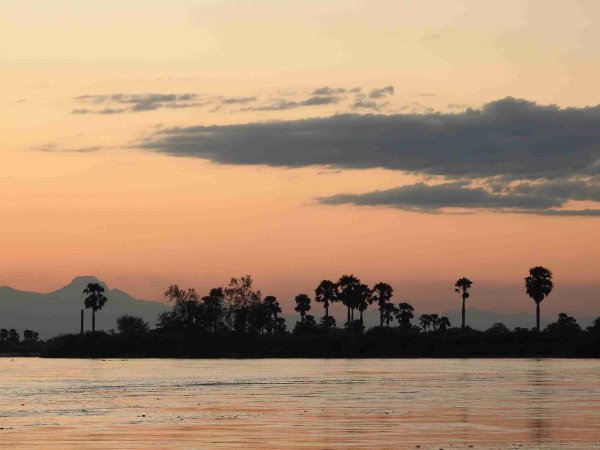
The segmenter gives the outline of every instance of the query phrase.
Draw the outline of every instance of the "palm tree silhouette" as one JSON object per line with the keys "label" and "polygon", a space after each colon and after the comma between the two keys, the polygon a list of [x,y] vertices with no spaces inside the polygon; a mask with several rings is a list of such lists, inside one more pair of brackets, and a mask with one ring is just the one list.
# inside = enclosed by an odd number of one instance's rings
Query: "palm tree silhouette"
{"label": "palm tree silhouette", "polygon": [[397,319],[399,323],[399,327],[403,329],[410,329],[412,326],[411,321],[414,317],[414,310],[413,306],[405,302],[401,302],[398,306],[395,313]]}
{"label": "palm tree silhouette", "polygon": [[456,281],[455,286],[455,292],[460,293],[462,300],[462,323],[461,328],[464,329],[465,327],[465,300],[471,296],[468,291],[471,287],[473,283],[468,279],[466,277],[462,277]]}
{"label": "palm tree silhouette", "polygon": [[352,296],[352,292],[355,287],[360,284],[360,280],[353,275],[342,275],[337,283],[337,292],[336,296],[347,308],[347,323],[350,324],[351,322],[351,308],[353,311]]}
{"label": "palm tree silhouette", "polygon": [[306,314],[311,308],[310,303],[311,302],[310,297],[306,294],[298,294],[295,298],[296,305],[295,310],[300,313],[301,317],[301,322],[304,323]]}
{"label": "palm tree silhouette", "polygon": [[444,331],[451,326],[451,324],[449,320],[446,316],[443,316],[439,318],[437,322],[439,329]]}
{"label": "palm tree silhouette", "polygon": [[86,288],[82,292],[88,296],[84,299],[85,309],[92,308],[92,332],[95,332],[95,312],[99,310],[103,307],[107,300],[107,298],[104,294],[105,288],[98,283],[88,283]]}
{"label": "palm tree silhouette", "polygon": [[439,318],[438,314],[431,314],[430,316],[429,314],[430,320],[430,322],[434,331],[436,331],[439,325]]}
{"label": "palm tree silhouette", "polygon": [[432,316],[428,314],[424,314],[419,317],[421,327],[426,331],[432,323],[431,317]]}
{"label": "palm tree silhouette", "polygon": [[393,288],[389,284],[382,282],[378,282],[373,288],[369,299],[369,303],[376,302],[378,306],[380,314],[380,326],[383,327],[384,321],[384,315],[386,308],[386,306],[390,301],[393,295]]}
{"label": "palm tree silhouette", "polygon": [[[315,290],[315,301],[323,304],[325,311],[325,317],[329,318],[328,309],[331,303],[337,301],[337,286],[333,281],[329,280],[322,280],[318,286]],[[328,322],[328,319],[324,319]]]}
{"label": "palm tree silhouette", "polygon": [[386,303],[383,308],[383,320],[385,323],[386,327],[389,327],[391,322],[393,321],[394,317],[397,313],[397,308],[391,303]]}
{"label": "palm tree silhouette", "polygon": [[553,288],[552,273],[549,269],[541,266],[537,266],[529,269],[529,276],[525,278],[526,293],[536,302],[536,326],[538,333],[540,330],[540,303],[549,295]]}
{"label": "palm tree silhouette", "polygon": [[270,334],[275,330],[276,324],[278,320],[278,313],[283,312],[275,296],[266,296],[263,300],[267,315],[267,323],[266,325],[267,333]]}
{"label": "palm tree silhouette", "polygon": [[[359,318],[361,325],[364,325],[363,317],[363,313],[368,307],[372,300],[370,300],[371,296],[371,291],[367,285],[362,283],[353,288],[352,299],[352,304],[353,308],[358,309],[360,316]],[[353,314],[351,319],[354,319]]]}

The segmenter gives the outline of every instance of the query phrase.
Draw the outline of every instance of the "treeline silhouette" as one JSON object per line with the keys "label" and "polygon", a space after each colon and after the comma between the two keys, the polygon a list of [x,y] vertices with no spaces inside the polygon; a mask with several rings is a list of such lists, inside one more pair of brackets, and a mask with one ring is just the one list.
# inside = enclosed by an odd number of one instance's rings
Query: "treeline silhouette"
{"label": "treeline silhouette", "polygon": [[[92,332],[59,336],[37,347],[44,356],[217,357],[391,357],[538,356],[600,356],[600,317],[586,330],[582,330],[573,317],[560,313],[556,321],[540,332],[539,319],[540,304],[553,289],[552,272],[540,265],[531,269],[525,280],[525,291],[536,303],[536,328],[511,330],[500,322],[485,331],[472,330],[466,323],[466,304],[473,282],[464,277],[457,280],[454,287],[462,302],[461,328],[454,328],[447,317],[430,312],[415,318],[413,305],[404,301],[393,303],[394,290],[388,283],[380,282],[370,287],[353,275],[343,275],[337,281],[323,280],[316,286],[313,297],[306,293],[299,293],[295,298],[295,309],[299,318],[289,331],[277,298],[254,289],[251,276],[233,277],[226,286],[213,288],[203,297],[193,288],[183,289],[176,285],[170,286],[164,294],[173,307],[158,316],[155,330],[140,317],[125,315],[117,319],[117,331],[95,332],[95,315],[108,300],[100,283],[90,283],[83,292],[85,308],[92,309]],[[379,325],[365,331],[364,313],[371,305],[379,311]],[[346,311],[346,322],[339,327],[330,312],[331,304],[342,304]],[[19,340],[0,337],[0,353],[6,343],[14,349]],[[313,300],[323,308],[324,315],[318,320],[310,313],[316,310]]]}

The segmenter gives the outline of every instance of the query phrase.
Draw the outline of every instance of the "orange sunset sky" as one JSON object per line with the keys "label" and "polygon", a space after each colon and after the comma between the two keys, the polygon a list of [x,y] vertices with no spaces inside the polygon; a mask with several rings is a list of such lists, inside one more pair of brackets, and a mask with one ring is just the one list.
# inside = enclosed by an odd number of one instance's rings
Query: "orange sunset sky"
{"label": "orange sunset sky", "polygon": [[49,291],[60,288],[77,275],[92,275],[139,298],[161,301],[164,290],[173,282],[203,291],[226,282],[230,276],[250,273],[263,293],[276,295],[288,312],[295,293],[312,292],[320,280],[351,272],[369,284],[385,280],[395,288],[395,300],[409,300],[418,308],[458,309],[452,283],[463,275],[474,281],[470,307],[506,312],[534,311],[521,283],[529,267],[543,264],[554,271],[556,288],[541,310],[548,316],[561,311],[586,315],[598,314],[600,247],[600,1],[382,1],[181,0],[81,1],[0,0],[0,284],[24,290]]}

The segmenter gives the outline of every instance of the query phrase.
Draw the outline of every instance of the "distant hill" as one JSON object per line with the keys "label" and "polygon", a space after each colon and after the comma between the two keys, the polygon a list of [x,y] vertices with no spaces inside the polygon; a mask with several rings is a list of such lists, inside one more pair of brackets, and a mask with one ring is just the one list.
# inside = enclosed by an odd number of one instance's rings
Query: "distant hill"
{"label": "distant hill", "polygon": [[[108,300],[103,309],[96,313],[96,330],[108,330],[116,327],[116,318],[123,314],[130,314],[143,317],[151,326],[155,325],[158,314],[168,309],[167,305],[161,303],[136,299],[125,292],[117,289],[109,289],[105,283],[92,276],[80,276],[75,278],[66,286],[56,291],[44,294],[34,292],[20,291],[7,287],[0,287],[0,328],[14,328],[22,334],[24,329],[30,329],[39,332],[41,338],[45,339],[63,333],[79,332],[80,326],[80,310],[84,307],[83,303],[84,297],[82,293],[88,283],[100,283],[105,289]],[[91,310],[85,310],[85,317],[84,322],[86,331],[91,328]]]}

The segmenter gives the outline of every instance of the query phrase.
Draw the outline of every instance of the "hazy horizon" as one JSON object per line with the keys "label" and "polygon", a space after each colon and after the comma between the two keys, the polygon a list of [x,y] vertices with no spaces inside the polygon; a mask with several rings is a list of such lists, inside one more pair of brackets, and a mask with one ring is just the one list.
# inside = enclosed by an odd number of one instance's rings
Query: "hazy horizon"
{"label": "hazy horizon", "polygon": [[2,205],[0,283],[21,290],[47,292],[63,287],[76,275],[92,275],[139,298],[158,301],[171,283],[201,291],[226,284],[230,277],[251,274],[262,293],[276,295],[288,312],[297,293],[313,293],[319,281],[351,272],[370,285],[383,280],[395,288],[394,303],[403,299],[439,312],[460,307],[452,284],[464,275],[475,282],[468,307],[505,312],[534,312],[534,302],[524,293],[523,280],[529,268],[541,264],[554,272],[555,289],[542,306],[544,316],[562,312],[597,316],[600,257],[600,92],[595,88],[600,74],[600,3],[593,1],[510,1],[501,3],[459,0],[446,2],[346,1],[283,3],[267,0],[252,2],[118,2],[84,3],[69,1],[44,2],[0,1],[0,152],[0,201]]}

